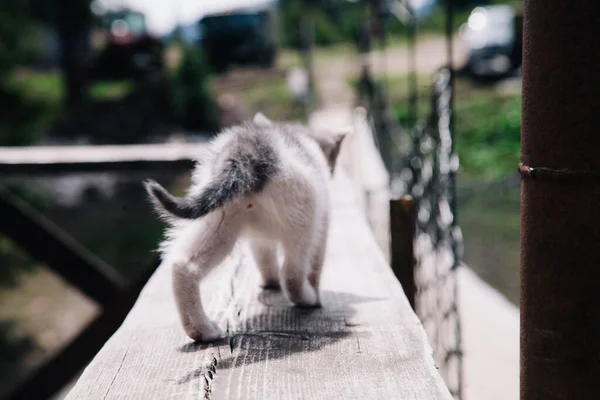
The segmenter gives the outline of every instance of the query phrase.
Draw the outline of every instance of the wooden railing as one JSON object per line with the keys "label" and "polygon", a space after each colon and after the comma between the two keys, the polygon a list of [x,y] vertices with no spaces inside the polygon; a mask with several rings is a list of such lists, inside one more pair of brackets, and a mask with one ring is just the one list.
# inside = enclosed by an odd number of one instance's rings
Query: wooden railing
{"label": "wooden railing", "polygon": [[[322,284],[322,308],[314,310],[297,309],[288,304],[281,293],[261,290],[251,256],[241,247],[201,286],[207,313],[227,330],[227,337],[218,343],[193,344],[182,331],[171,294],[170,271],[156,260],[143,276],[133,282],[126,282],[109,266],[97,259],[36,212],[2,192],[2,210],[10,219],[0,218],[0,230],[6,234],[102,305],[102,313],[74,340],[12,392],[10,399],[45,399],[55,392],[91,360],[67,399],[118,398],[162,399],[172,398],[289,399],[293,398],[378,399],[452,399],[436,369],[425,332],[371,232],[364,214],[355,199],[353,186],[341,167],[332,183],[332,218],[326,263]],[[200,146],[180,145],[177,157],[172,145],[162,145],[164,150],[152,157],[127,155],[131,147],[114,148],[109,159],[88,161],[84,157],[63,155],[41,163],[39,153],[58,149],[16,150],[22,157],[0,158],[0,171],[18,173],[17,164],[29,165],[30,171],[47,172],[124,170],[139,168],[185,170]],[[23,222],[32,236],[48,239],[54,250],[24,235],[16,225]],[[85,151],[95,152],[103,149],[91,148]]]}
{"label": "wooden railing", "polygon": [[171,273],[168,265],[161,265],[144,289],[127,319],[88,366],[68,396],[67,400],[84,399],[95,393],[107,393],[107,399],[131,398],[156,399],[174,398],[281,399],[309,398],[314,399],[451,399],[450,395],[435,367],[425,333],[371,233],[365,218],[351,194],[351,183],[342,174],[333,183],[333,208],[327,255],[321,286],[322,308],[310,310],[294,308],[279,291],[262,290],[252,256],[241,246],[201,284],[201,297],[207,313],[227,334],[223,340],[206,344],[194,343],[183,333],[172,296]]}

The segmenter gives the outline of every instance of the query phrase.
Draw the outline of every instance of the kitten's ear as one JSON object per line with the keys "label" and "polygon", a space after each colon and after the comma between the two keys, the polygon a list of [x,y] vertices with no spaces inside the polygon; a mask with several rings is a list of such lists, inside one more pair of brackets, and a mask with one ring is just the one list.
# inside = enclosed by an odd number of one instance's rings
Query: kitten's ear
{"label": "kitten's ear", "polygon": [[345,128],[336,132],[333,136],[334,140],[332,148],[330,152],[330,154],[336,157],[340,150],[342,143],[347,137],[351,135],[353,129],[349,128]]}
{"label": "kitten's ear", "polygon": [[334,136],[335,143],[335,147],[339,147],[345,138],[351,135],[352,131],[352,129],[348,127],[340,130],[335,133]]}
{"label": "kitten's ear", "polygon": [[272,126],[273,124],[274,123],[265,116],[265,115],[260,112],[256,113],[253,119],[253,122],[258,125],[265,126]]}
{"label": "kitten's ear", "polygon": [[352,129],[347,128],[338,131],[333,134],[333,143],[329,142],[328,148],[324,151],[328,160],[328,163],[330,167],[330,171],[332,175],[335,171],[336,166],[342,143],[346,137],[352,133]]}
{"label": "kitten's ear", "polygon": [[329,131],[321,132],[315,137],[325,155],[329,158],[332,154],[336,154],[338,152],[341,145],[344,140],[352,131],[349,127],[345,129],[342,129],[335,132]]}

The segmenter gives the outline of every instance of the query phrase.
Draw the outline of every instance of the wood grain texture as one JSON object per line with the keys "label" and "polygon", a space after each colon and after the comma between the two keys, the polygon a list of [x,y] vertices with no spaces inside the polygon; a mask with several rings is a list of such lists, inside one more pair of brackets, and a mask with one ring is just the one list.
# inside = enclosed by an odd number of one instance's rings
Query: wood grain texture
{"label": "wood grain texture", "polygon": [[126,320],[86,369],[67,399],[381,399],[452,399],[435,367],[424,331],[372,235],[354,196],[350,181],[340,170],[333,184],[333,212],[329,246],[322,282],[322,308],[312,310],[293,308],[280,292],[262,291],[258,283],[258,272],[244,245],[238,246],[228,260],[202,283],[202,294],[207,313],[229,332],[229,337],[216,344],[193,344],[182,331],[172,296],[170,271],[161,266],[148,283]]}

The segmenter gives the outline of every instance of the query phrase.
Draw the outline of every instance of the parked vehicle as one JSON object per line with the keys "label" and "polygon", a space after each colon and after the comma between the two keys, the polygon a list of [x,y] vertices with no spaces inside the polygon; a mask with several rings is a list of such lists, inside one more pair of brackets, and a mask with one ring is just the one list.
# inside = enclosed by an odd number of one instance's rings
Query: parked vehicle
{"label": "parked vehicle", "polygon": [[276,3],[274,2],[252,8],[233,11],[227,13],[208,15],[200,20],[202,38],[200,42],[208,63],[217,72],[224,71],[230,64],[249,64],[260,65],[266,68],[272,67],[275,61],[277,49],[277,12]]}
{"label": "parked vehicle", "polygon": [[494,77],[510,75],[520,68],[522,60],[522,16],[516,13],[512,7],[505,5],[494,5],[496,6],[477,7],[471,13],[467,23],[462,25],[459,30],[461,38],[465,41],[469,50],[469,55],[466,67],[469,73],[476,77]]}
{"label": "parked vehicle", "polygon": [[98,55],[92,66],[90,77],[94,80],[104,80],[140,78],[153,71],[161,71],[163,67],[163,60],[162,56],[163,46],[161,41],[148,34],[144,14],[132,11],[126,10],[118,12],[113,12],[104,16],[103,24],[107,45]]}

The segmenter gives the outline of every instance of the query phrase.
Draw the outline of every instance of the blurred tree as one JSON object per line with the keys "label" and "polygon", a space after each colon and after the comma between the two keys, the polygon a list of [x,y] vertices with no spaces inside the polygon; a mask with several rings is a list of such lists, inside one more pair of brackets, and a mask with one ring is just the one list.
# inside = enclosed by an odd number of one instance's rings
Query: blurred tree
{"label": "blurred tree", "polygon": [[[19,93],[12,80],[15,67],[25,60],[28,55],[27,36],[30,26],[30,18],[26,3],[20,0],[3,0],[0,10],[0,145],[15,145],[28,144],[32,139],[35,129],[35,118],[38,107],[24,99]],[[12,321],[0,321],[0,397],[3,397],[22,376],[27,367],[24,361],[26,356],[35,348],[35,342],[30,338],[19,334]],[[36,265],[6,237],[0,235],[0,287],[10,286],[15,284],[17,276],[24,271],[31,271]]]}
{"label": "blurred tree", "polygon": [[315,44],[324,46],[352,39],[354,34],[353,27],[358,25],[360,13],[355,13],[356,5],[348,2],[343,2],[336,0],[287,0],[282,1],[281,8],[282,43],[286,46],[298,49],[301,45],[300,30],[302,17],[310,12],[314,22],[314,38]]}
{"label": "blurred tree", "polygon": [[0,119],[0,145],[10,146],[31,144],[38,138],[40,127],[40,118],[46,111],[43,104],[23,96],[14,80],[14,71],[31,57],[33,49],[33,33],[36,25],[41,24],[58,26],[61,39],[61,60],[68,104],[75,104],[83,98],[83,76],[81,68],[87,48],[87,29],[90,19],[89,0],[56,0],[52,2],[44,0],[3,0],[0,10],[0,108],[2,115]]}
{"label": "blurred tree", "polygon": [[214,97],[210,89],[209,82],[209,71],[208,66],[203,56],[202,51],[194,47],[184,47],[183,52],[183,58],[181,64],[175,72],[172,79],[171,86],[172,99],[175,117],[178,123],[182,125],[185,129],[205,131],[214,131],[218,129],[218,112]]}
{"label": "blurred tree", "polygon": [[5,0],[0,10],[0,80],[4,82],[7,76],[12,70],[15,65],[26,56],[26,52],[23,47],[23,40],[27,27],[27,9],[24,4],[18,0]]}
{"label": "blurred tree", "polygon": [[[53,0],[56,7],[56,19],[59,37],[60,47],[60,58],[63,75],[63,81],[65,86],[66,104],[69,108],[84,100],[85,88],[85,64],[90,48],[90,29],[92,21],[92,15],[90,6],[91,0]],[[39,2],[42,0],[33,0]]]}
{"label": "blurred tree", "polygon": [[[487,4],[485,3],[490,3],[490,1],[480,0],[453,0],[453,7],[456,9],[464,10],[465,9],[472,8],[478,5]],[[446,1],[448,0],[443,0],[442,3]]]}
{"label": "blurred tree", "polygon": [[40,104],[23,97],[13,81],[13,75],[16,67],[23,63],[30,54],[29,34],[31,30],[31,16],[28,11],[28,3],[18,0],[4,0],[0,12],[0,145],[9,146],[29,144],[35,140],[38,130],[39,116],[43,111]]}
{"label": "blurred tree", "polygon": [[[84,69],[90,50],[90,34],[94,19],[91,10],[91,0],[26,0],[17,3],[22,4],[21,8],[27,9],[26,18],[30,23],[42,23],[56,28],[59,38],[60,61],[65,89],[65,102],[68,107],[72,106],[85,99],[85,74]],[[14,0],[3,0],[3,2],[17,2]]]}

